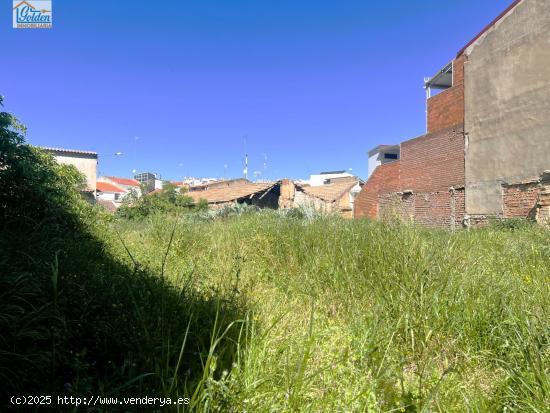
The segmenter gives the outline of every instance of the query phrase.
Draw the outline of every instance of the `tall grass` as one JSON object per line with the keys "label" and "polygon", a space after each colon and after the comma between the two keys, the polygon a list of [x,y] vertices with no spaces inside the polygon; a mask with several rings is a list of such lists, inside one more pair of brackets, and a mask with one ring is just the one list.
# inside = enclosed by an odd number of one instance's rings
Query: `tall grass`
{"label": "tall grass", "polygon": [[[246,303],[247,314],[227,328],[238,332],[233,365],[216,368],[216,351],[210,352],[203,379],[194,394],[196,411],[407,411],[411,412],[490,411],[547,411],[550,404],[550,234],[539,227],[490,228],[452,233],[361,221],[346,221],[332,217],[304,220],[267,212],[206,221],[187,218],[176,224],[162,216],[153,217],[139,224],[120,222],[114,224],[137,261],[151,269],[164,267],[167,280],[175,286],[181,285],[181,273],[193,273],[192,289],[198,294]],[[162,247],[173,237],[165,260]]]}
{"label": "tall grass", "polygon": [[56,401],[56,396],[184,396],[202,387],[204,366],[216,364],[219,368],[229,368],[235,355],[237,330],[230,328],[244,313],[238,297],[230,300],[214,291],[206,295],[192,287],[192,269],[186,268],[168,282],[165,269],[178,221],[171,223],[171,232],[158,243],[162,251],[160,267],[150,267],[136,260],[124,239],[109,224],[110,218],[103,212],[84,201],[78,191],[83,179],[74,168],[57,164],[52,157],[26,145],[12,116],[0,111],[0,380],[0,411],[16,411],[21,408],[10,404],[10,396],[49,395]]}
{"label": "tall grass", "polygon": [[[171,406],[172,410],[206,412],[466,412],[548,412],[550,403],[550,232],[524,222],[498,223],[489,228],[453,233],[422,229],[406,225],[344,220],[307,211],[272,212],[236,207],[213,213],[149,213],[131,220],[110,217],[81,200],[77,187],[82,180],[76,171],[25,145],[17,122],[10,115],[0,111],[0,380],[0,411],[10,410],[7,396],[29,394],[176,397],[189,397],[189,405]],[[100,405],[90,410],[106,411]]]}

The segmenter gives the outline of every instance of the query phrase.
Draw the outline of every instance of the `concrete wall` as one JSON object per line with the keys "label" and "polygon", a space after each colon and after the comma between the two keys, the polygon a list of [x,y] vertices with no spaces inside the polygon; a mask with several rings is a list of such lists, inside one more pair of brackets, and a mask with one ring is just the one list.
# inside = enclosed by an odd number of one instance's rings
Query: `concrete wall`
{"label": "concrete wall", "polygon": [[466,197],[466,213],[474,217],[478,215],[504,215],[503,184],[528,181],[539,176],[545,170],[550,169],[550,0],[524,0],[466,50],[468,57],[465,67]]}
{"label": "concrete wall", "polygon": [[83,154],[71,153],[52,153],[53,156],[59,164],[66,164],[75,166],[86,178],[86,189],[94,192],[96,188],[97,170],[97,157]]}
{"label": "concrete wall", "polygon": [[111,192],[98,192],[96,196],[98,200],[99,199],[109,201],[115,201],[120,202],[124,194],[118,194],[119,198],[117,200],[117,197],[115,193]]}
{"label": "concrete wall", "polygon": [[320,186],[324,185],[325,180],[330,179],[336,179],[341,178],[352,177],[351,173],[343,172],[345,173],[329,174],[323,174],[311,175],[309,180],[309,184],[312,186]]}
{"label": "concrete wall", "polygon": [[381,152],[375,152],[371,154],[369,154],[368,163],[368,177],[366,178],[369,178],[377,167],[382,164],[381,160],[379,159],[380,153]]}

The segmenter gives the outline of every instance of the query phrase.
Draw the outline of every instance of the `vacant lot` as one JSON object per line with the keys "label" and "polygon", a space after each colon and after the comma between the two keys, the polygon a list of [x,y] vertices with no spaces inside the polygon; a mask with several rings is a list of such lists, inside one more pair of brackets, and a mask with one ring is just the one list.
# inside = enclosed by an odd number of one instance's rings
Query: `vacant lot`
{"label": "vacant lot", "polygon": [[[547,411],[550,401],[550,233],[527,224],[452,233],[424,230],[401,225],[385,225],[363,221],[350,222],[335,218],[306,219],[265,212],[211,220],[192,215],[178,219],[156,216],[141,222],[119,221],[109,224],[120,234],[128,251],[114,238],[115,252],[133,266],[135,261],[152,273],[163,273],[168,283],[206,299],[226,302],[239,309],[239,317],[224,321],[229,339],[210,353],[209,366],[199,385],[200,404],[205,410],[266,411],[509,411]],[[217,353],[223,354],[224,363],[217,360]]]}
{"label": "vacant lot", "polygon": [[[550,232],[527,223],[513,222],[471,231],[447,232],[426,230],[403,225],[320,217],[303,210],[255,212],[237,207],[214,214],[183,203],[167,209],[162,197],[143,203],[142,213],[113,217],[83,201],[76,189],[82,180],[75,170],[55,163],[50,156],[25,145],[12,116],[0,112],[0,380],[0,411],[8,410],[10,395],[188,397],[190,402],[178,410],[213,412],[303,412],[420,412],[507,411],[544,412],[550,405]],[[91,411],[110,411],[103,406]]]}

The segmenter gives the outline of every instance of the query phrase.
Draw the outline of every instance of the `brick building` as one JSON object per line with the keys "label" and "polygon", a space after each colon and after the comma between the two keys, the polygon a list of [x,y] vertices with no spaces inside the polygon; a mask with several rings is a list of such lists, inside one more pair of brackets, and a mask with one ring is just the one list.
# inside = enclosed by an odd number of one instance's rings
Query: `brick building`
{"label": "brick building", "polygon": [[[386,159],[383,163],[369,167],[370,178],[356,200],[355,217],[382,218],[389,216],[397,216],[430,226],[449,228],[483,222],[490,217],[510,218],[521,217],[543,220],[548,215],[550,186],[550,118],[550,4],[547,0],[516,0],[499,16],[461,50],[453,60],[434,76],[425,81],[427,96],[427,134],[392,146],[380,145],[369,153],[369,159]],[[384,156],[390,148],[393,152],[389,160]]]}

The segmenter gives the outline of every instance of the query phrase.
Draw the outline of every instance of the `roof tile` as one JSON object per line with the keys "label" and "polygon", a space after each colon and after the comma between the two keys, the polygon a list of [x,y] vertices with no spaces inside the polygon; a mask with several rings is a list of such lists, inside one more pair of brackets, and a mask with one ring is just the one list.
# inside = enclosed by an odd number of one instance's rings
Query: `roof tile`
{"label": "roof tile", "polygon": [[269,183],[259,183],[245,182],[225,187],[212,188],[202,191],[194,191],[188,192],[184,195],[190,196],[196,202],[204,198],[208,203],[216,203],[229,202],[248,197],[257,193],[264,192],[277,184],[273,182]]}
{"label": "roof tile", "polygon": [[140,184],[137,180],[128,178],[122,178],[111,176],[107,176],[106,178],[118,184],[129,186],[139,187],[141,185]]}
{"label": "roof tile", "polygon": [[331,183],[320,186],[296,185],[298,188],[306,194],[323,200],[332,202],[339,199],[348,192],[356,185],[360,182],[357,177],[347,177],[343,178],[333,179]]}
{"label": "roof tile", "polygon": [[104,192],[123,193],[127,192],[117,186],[107,182],[98,182],[97,181],[96,186],[97,191]]}

